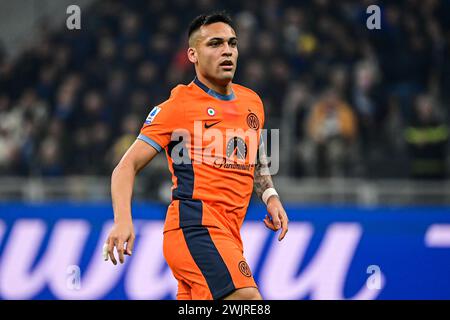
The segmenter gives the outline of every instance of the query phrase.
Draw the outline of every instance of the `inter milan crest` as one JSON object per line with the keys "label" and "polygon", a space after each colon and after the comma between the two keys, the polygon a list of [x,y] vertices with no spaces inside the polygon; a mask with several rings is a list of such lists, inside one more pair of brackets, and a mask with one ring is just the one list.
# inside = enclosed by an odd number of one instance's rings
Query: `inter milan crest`
{"label": "inter milan crest", "polygon": [[257,117],[255,113],[250,113],[247,117],[247,123],[250,129],[258,130],[260,126],[258,117]]}
{"label": "inter milan crest", "polygon": [[240,271],[243,275],[247,277],[251,277],[252,275],[250,268],[246,262],[244,261],[240,261],[238,266]]}

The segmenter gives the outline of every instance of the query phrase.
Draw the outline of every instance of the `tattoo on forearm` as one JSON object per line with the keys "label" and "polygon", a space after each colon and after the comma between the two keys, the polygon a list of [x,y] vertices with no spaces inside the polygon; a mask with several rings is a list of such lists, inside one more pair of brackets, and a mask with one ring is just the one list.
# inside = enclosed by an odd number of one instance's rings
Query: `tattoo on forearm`
{"label": "tattoo on forearm", "polygon": [[262,195],[266,189],[274,187],[272,179],[270,173],[268,160],[265,152],[264,143],[259,148],[259,155],[257,163],[255,167],[254,180],[254,191],[261,200]]}

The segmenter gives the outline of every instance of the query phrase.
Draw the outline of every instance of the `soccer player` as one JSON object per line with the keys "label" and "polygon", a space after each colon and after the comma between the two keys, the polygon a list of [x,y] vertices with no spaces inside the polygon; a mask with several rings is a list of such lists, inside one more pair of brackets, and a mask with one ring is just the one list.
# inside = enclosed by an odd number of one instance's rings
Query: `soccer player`
{"label": "soccer player", "polygon": [[[158,152],[165,150],[172,175],[172,201],[168,208],[164,228],[163,254],[178,283],[177,299],[262,299],[250,269],[244,257],[240,231],[253,189],[266,205],[268,214],[264,220],[265,225],[273,231],[280,230],[279,241],[284,238],[288,230],[288,217],[274,188],[267,166],[267,159],[261,139],[261,133],[264,123],[264,113],[262,101],[256,93],[245,87],[232,83],[238,59],[237,37],[229,17],[224,14],[201,15],[190,24],[188,57],[195,67],[196,77],[190,84],[174,87],[168,100],[152,109],[142,128],[139,136],[123,157],[112,174],[111,189],[115,223],[104,246],[104,258],[118,264],[113,252],[116,247],[120,263],[124,263],[124,255],[132,255],[135,237],[132,220],[131,209],[132,190],[136,174],[153,159]],[[205,152],[213,139],[206,139],[198,144],[197,139],[205,136],[215,136],[215,154]],[[256,142],[259,158],[250,152]],[[251,135],[245,136],[245,132],[254,134],[257,141],[252,142]],[[201,161],[194,161],[200,157]]]}

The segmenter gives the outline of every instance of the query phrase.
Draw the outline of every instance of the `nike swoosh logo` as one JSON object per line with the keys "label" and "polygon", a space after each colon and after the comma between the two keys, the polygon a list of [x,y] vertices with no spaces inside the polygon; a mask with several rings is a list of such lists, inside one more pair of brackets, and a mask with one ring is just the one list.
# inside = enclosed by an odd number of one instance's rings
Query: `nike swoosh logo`
{"label": "nike swoosh logo", "polygon": [[208,125],[205,121],[205,124],[204,125],[205,129],[208,129],[217,124],[221,122],[222,121],[218,121],[213,123],[212,123]]}

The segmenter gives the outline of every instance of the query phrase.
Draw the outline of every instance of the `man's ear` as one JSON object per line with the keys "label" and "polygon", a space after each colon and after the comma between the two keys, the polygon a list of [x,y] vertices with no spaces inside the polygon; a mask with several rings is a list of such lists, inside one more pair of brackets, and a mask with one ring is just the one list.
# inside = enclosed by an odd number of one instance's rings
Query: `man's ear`
{"label": "man's ear", "polygon": [[196,49],[192,47],[189,47],[187,51],[188,58],[191,63],[196,64],[198,60],[197,55]]}

